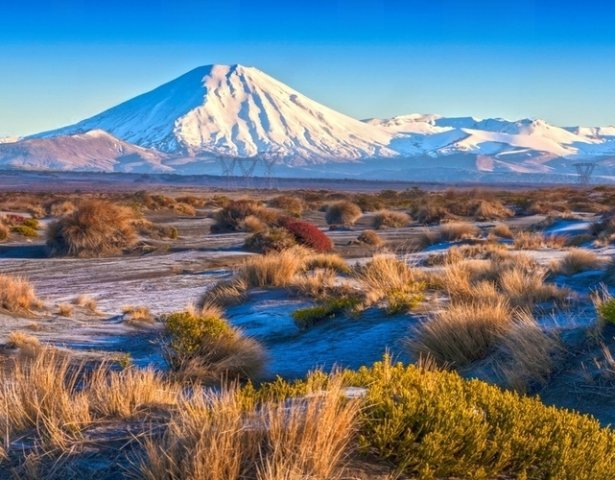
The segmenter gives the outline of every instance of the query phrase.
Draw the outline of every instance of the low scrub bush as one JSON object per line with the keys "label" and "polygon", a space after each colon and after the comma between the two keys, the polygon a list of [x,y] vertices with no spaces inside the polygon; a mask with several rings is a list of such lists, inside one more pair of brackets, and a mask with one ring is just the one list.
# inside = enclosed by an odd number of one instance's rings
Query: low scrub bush
{"label": "low scrub bush", "polygon": [[373,228],[378,229],[385,227],[399,228],[407,226],[411,221],[411,217],[407,214],[403,212],[388,210],[379,210],[374,216],[372,223]]}
{"label": "low scrub bush", "polygon": [[325,319],[332,318],[340,314],[353,315],[357,313],[361,302],[359,298],[355,297],[340,297],[338,298],[329,298],[315,306],[299,309],[293,312],[292,316],[295,323],[300,329],[306,329]]}
{"label": "low scrub bush", "polygon": [[123,320],[125,323],[135,325],[148,324],[152,324],[155,320],[149,308],[145,306],[126,306],[122,308]]}
{"label": "low scrub bush", "polygon": [[316,226],[308,222],[287,218],[280,219],[280,225],[294,236],[297,242],[303,245],[313,249],[319,252],[330,252],[333,248],[333,244],[330,238]]}
{"label": "low scrub bush", "polygon": [[332,204],[327,207],[325,218],[328,225],[336,225],[351,226],[361,217],[362,213],[361,208],[354,203],[344,200]]}
{"label": "low scrub bush", "polygon": [[263,207],[259,202],[249,199],[231,200],[215,214],[215,222],[211,229],[212,233],[220,233],[238,231],[242,231],[246,229],[245,221],[247,217],[253,217],[258,218],[264,225],[274,225],[278,219],[278,213],[273,210]]}
{"label": "low scrub bush", "polygon": [[440,230],[440,241],[454,241],[476,237],[480,233],[480,229],[472,223],[468,222],[449,222],[441,225]]}
{"label": "low scrub bush", "polygon": [[301,217],[302,213],[306,208],[306,203],[302,198],[290,195],[279,195],[279,196],[272,198],[268,203],[270,207],[276,208],[284,211],[290,215],[294,217]]}
{"label": "low scrub bush", "polygon": [[73,304],[77,306],[82,307],[89,311],[93,313],[97,313],[97,301],[93,298],[88,295],[82,294],[73,299]]}
{"label": "low scrub bush", "polygon": [[37,297],[33,286],[25,278],[2,274],[0,274],[0,308],[11,312],[28,311],[33,309],[42,307],[42,302]]}
{"label": "low scrub bush", "polygon": [[246,238],[244,246],[247,250],[259,253],[267,253],[273,251],[281,251],[292,247],[296,245],[296,241],[294,235],[290,233],[287,229],[279,227],[273,227],[265,231],[254,233],[254,234]]}
{"label": "low scrub bush", "polygon": [[517,249],[535,250],[545,248],[560,248],[564,246],[566,242],[565,238],[554,236],[546,236],[539,232],[532,232],[520,231],[514,237],[513,242],[513,246]]}
{"label": "low scrub bush", "polygon": [[11,232],[30,238],[34,238],[38,237],[38,231],[34,228],[31,227],[24,224],[20,224],[22,225],[16,225],[11,228]]}
{"label": "low scrub bush", "polygon": [[471,215],[477,220],[481,221],[492,220],[496,220],[511,217],[515,214],[513,211],[506,207],[500,202],[496,200],[480,200]]}
{"label": "low scrub bush", "polygon": [[596,253],[590,250],[579,248],[572,248],[555,266],[554,270],[565,275],[573,275],[580,272],[591,270],[599,269],[604,263]]}
{"label": "low scrub bush", "polygon": [[73,315],[74,309],[72,305],[66,303],[62,303],[57,305],[58,309],[58,315],[65,317],[70,317]]}
{"label": "low scrub bush", "polygon": [[76,211],[57,220],[48,226],[47,235],[47,246],[51,255],[64,255],[82,257],[95,257],[116,255],[133,246],[137,240],[136,230],[134,224],[135,218],[132,210],[106,201],[98,200],[89,200],[81,203]]}
{"label": "low scrub bush", "polygon": [[218,381],[225,378],[252,378],[260,372],[264,363],[264,351],[258,342],[243,335],[241,331],[230,326],[222,315],[222,311],[216,306],[208,305],[199,311],[188,310],[167,315],[163,318],[168,342],[165,348],[165,357],[172,369],[183,377],[207,381]]}
{"label": "low scrub bush", "polygon": [[384,242],[380,236],[376,231],[372,230],[364,230],[357,238],[358,241],[367,245],[377,247],[383,244]]}

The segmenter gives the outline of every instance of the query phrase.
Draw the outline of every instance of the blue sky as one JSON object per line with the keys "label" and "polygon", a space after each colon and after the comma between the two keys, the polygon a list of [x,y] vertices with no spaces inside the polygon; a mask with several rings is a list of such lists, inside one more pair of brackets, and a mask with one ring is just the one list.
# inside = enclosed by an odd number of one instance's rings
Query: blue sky
{"label": "blue sky", "polygon": [[126,0],[122,1],[57,0],[37,1],[3,1],[0,18],[0,134],[23,135],[75,122],[167,81],[199,65],[215,63],[241,63],[257,67],[316,100],[357,118],[384,117],[414,112],[518,118],[539,117],[560,125],[615,125],[615,6],[604,0],[581,2],[525,0],[447,0],[401,1],[377,0],[288,2],[227,0],[209,1]]}

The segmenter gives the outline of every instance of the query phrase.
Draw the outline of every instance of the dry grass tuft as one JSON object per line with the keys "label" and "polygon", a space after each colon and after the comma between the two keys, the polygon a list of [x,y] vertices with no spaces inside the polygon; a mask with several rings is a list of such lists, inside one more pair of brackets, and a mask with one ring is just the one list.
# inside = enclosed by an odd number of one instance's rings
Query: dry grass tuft
{"label": "dry grass tuft", "polygon": [[93,313],[97,313],[97,301],[90,296],[85,294],[81,294],[73,300],[73,304],[86,309]]}
{"label": "dry grass tuft", "polygon": [[367,245],[376,247],[380,246],[384,243],[383,239],[379,236],[377,232],[373,230],[364,230],[357,238],[358,241]]}
{"label": "dry grass tuft", "polygon": [[246,260],[239,268],[237,274],[239,279],[245,283],[248,288],[261,287],[281,287],[288,286],[296,275],[301,271],[305,264],[305,258],[308,254],[307,249],[296,247],[280,252],[273,252],[265,255],[252,257]]}
{"label": "dry grass tuft", "polygon": [[219,282],[212,288],[205,293],[201,298],[198,305],[201,308],[206,305],[211,304],[224,307],[240,304],[246,299],[247,295],[248,286],[245,280],[238,277],[231,280]]}
{"label": "dry grass tuft", "polygon": [[577,273],[589,270],[595,270],[601,268],[604,264],[601,258],[593,251],[581,248],[571,248],[566,256],[559,261],[555,266],[554,271],[567,275],[573,275]]}
{"label": "dry grass tuft", "polygon": [[383,227],[399,228],[408,226],[411,221],[411,217],[407,214],[403,212],[388,210],[379,210],[374,216],[372,223],[373,229],[379,229]]}
{"label": "dry grass tuft", "polygon": [[520,231],[514,237],[513,244],[514,248],[521,250],[533,250],[545,248],[560,248],[564,246],[566,242],[565,238],[554,236],[545,236],[544,234],[537,232],[532,232]]}
{"label": "dry grass tuft", "polygon": [[359,206],[351,202],[344,200],[328,205],[325,217],[327,224],[332,225],[338,225],[351,226],[362,216],[362,212]]}
{"label": "dry grass tuft", "polygon": [[31,356],[37,353],[41,348],[40,342],[38,338],[21,331],[13,331],[9,333],[7,340],[7,345],[9,348],[13,348],[21,350],[25,354]]}
{"label": "dry grass tuft", "polygon": [[65,317],[70,317],[73,315],[74,309],[73,305],[65,303],[62,303],[57,305],[58,309],[58,315]]}
{"label": "dry grass tuft", "polygon": [[508,225],[501,223],[495,226],[491,229],[491,233],[492,233],[496,236],[501,238],[512,239],[513,237],[513,233]]}
{"label": "dry grass tuft", "polygon": [[206,397],[198,396],[181,402],[177,413],[170,421],[161,439],[151,435],[143,443],[145,457],[139,466],[138,477],[147,480],[174,479],[194,479],[225,480],[239,478],[250,480],[298,480],[302,479],[333,480],[341,478],[341,466],[356,428],[359,411],[359,402],[346,400],[342,395],[341,380],[331,379],[326,391],[303,399],[291,400],[281,403],[269,403],[263,406],[246,405],[237,391],[232,390]]}
{"label": "dry grass tuft", "polygon": [[476,237],[480,233],[480,229],[472,223],[468,222],[451,222],[440,225],[440,241],[454,241]]}
{"label": "dry grass tuft", "polygon": [[554,367],[557,354],[561,350],[561,345],[557,336],[541,329],[532,315],[524,310],[515,315],[515,323],[501,341],[501,350],[505,357],[498,362],[497,368],[508,386],[524,393],[531,384],[545,384]]}
{"label": "dry grass tuft", "polygon": [[41,308],[43,304],[36,295],[33,286],[25,278],[2,274],[0,274],[0,308],[14,313],[22,311],[29,311],[35,308]]}
{"label": "dry grass tuft", "polygon": [[415,356],[428,355],[433,357],[441,366],[451,365],[461,367],[486,357],[494,348],[504,335],[510,331],[512,320],[512,313],[507,303],[503,299],[495,302],[485,303],[453,303],[445,309],[434,314],[425,321],[416,329],[414,337],[408,341],[408,345]]}
{"label": "dry grass tuft", "polygon": [[151,312],[149,308],[145,306],[124,306],[122,309],[123,317],[123,321],[128,324],[136,325],[149,324],[154,324],[155,319]]}
{"label": "dry grass tuft", "polygon": [[47,245],[51,255],[64,255],[82,257],[95,257],[116,255],[133,246],[137,240],[136,230],[134,225],[135,219],[134,213],[130,208],[124,207],[102,200],[89,200],[81,203],[76,211],[57,220],[48,226],[47,235]]}

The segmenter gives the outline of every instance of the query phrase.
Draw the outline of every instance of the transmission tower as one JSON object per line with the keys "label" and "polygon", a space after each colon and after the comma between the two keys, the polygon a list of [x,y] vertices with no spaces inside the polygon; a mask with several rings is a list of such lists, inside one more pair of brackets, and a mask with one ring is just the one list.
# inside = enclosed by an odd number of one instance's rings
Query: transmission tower
{"label": "transmission tower", "polygon": [[595,167],[595,163],[585,162],[580,163],[575,163],[574,165],[577,171],[578,175],[578,183],[583,186],[587,186],[590,182],[590,179]]}

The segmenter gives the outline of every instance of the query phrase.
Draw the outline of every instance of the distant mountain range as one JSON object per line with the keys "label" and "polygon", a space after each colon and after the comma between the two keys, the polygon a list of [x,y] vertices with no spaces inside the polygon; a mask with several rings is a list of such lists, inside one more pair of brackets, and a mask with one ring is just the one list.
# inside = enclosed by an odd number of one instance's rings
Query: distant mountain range
{"label": "distant mountain range", "polygon": [[232,171],[236,163],[247,166],[251,173],[262,174],[268,166],[281,176],[339,177],[447,181],[475,180],[488,181],[536,180],[541,181],[574,181],[576,161],[596,162],[596,174],[603,180],[615,180],[615,127],[557,127],[539,119],[505,120],[500,118],[478,119],[471,117],[452,118],[435,115],[412,114],[386,119],[357,120],[317,103],[254,67],[212,65],[197,68],[153,90],[73,125],[23,138],[0,139],[0,168],[16,169],[159,173],[217,174]]}

